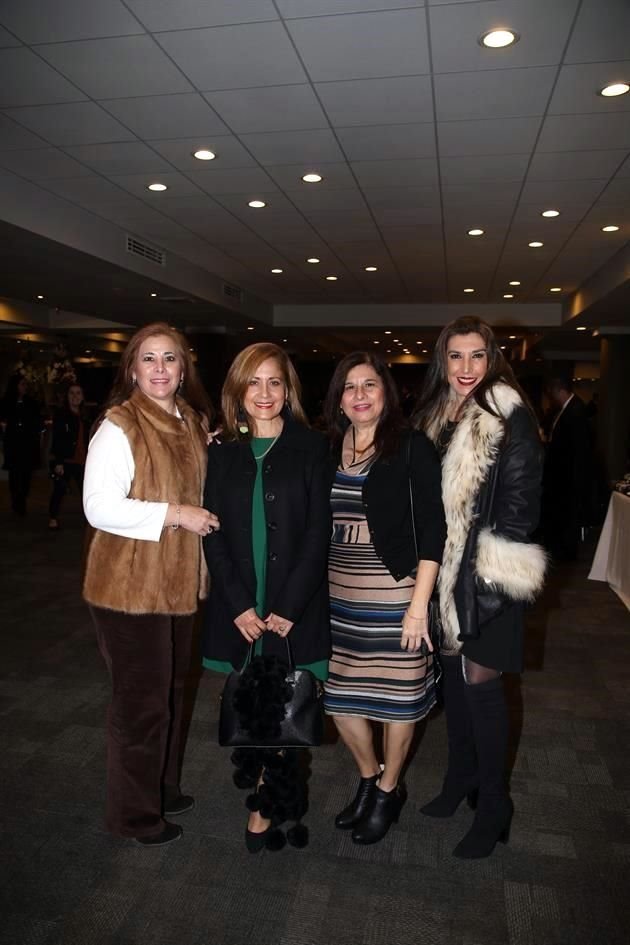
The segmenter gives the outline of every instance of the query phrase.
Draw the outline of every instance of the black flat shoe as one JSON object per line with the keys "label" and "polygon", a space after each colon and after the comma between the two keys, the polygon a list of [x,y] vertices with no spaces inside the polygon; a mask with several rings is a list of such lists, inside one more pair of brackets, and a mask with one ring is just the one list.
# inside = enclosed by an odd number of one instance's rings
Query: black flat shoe
{"label": "black flat shoe", "polygon": [[466,859],[486,858],[491,855],[498,842],[505,844],[509,841],[509,835],[514,808],[511,798],[507,798],[492,809],[478,808],[471,828],[453,851],[452,855],[457,858]]}
{"label": "black flat shoe", "polygon": [[358,788],[355,796],[351,803],[338,814],[335,819],[335,826],[341,830],[350,829],[356,826],[370,807],[378,778],[381,774],[377,774],[371,777],[360,779]]}
{"label": "black flat shoe", "polygon": [[144,837],[134,838],[134,842],[144,847],[156,847],[165,845],[176,840],[180,839],[183,833],[181,826],[166,822],[164,827],[160,833]]}
{"label": "black flat shoe", "polygon": [[271,825],[261,832],[253,832],[246,828],[245,833],[245,843],[248,851],[253,854],[257,853],[264,849],[266,845],[267,838],[271,830]]}
{"label": "black flat shoe", "polygon": [[195,805],[194,797],[188,795],[181,794],[164,802],[164,814],[167,816],[177,816],[185,813],[193,809]]}
{"label": "black flat shoe", "polygon": [[392,823],[397,823],[407,795],[401,787],[399,786],[386,793],[376,786],[371,805],[364,816],[352,831],[352,841],[357,844],[367,845],[378,842],[385,837]]}

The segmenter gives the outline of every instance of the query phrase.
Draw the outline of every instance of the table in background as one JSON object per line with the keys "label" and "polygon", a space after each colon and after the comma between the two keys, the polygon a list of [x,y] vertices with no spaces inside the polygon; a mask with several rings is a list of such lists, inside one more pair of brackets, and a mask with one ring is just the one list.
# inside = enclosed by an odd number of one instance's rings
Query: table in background
{"label": "table in background", "polygon": [[630,497],[614,491],[611,496],[606,517],[599,540],[588,579],[607,581],[630,611]]}

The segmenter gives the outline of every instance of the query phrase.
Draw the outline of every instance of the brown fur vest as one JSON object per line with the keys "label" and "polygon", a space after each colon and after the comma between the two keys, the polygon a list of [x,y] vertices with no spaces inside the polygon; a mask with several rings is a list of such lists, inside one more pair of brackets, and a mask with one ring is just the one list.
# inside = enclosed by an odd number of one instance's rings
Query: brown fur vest
{"label": "brown fur vest", "polygon": [[[153,613],[179,615],[193,614],[197,609],[199,597],[205,597],[207,592],[207,572],[199,536],[185,530],[167,527],[163,531],[159,542],[126,538],[95,529],[88,549],[83,591],[85,600],[96,606],[131,614]],[[129,442],[135,465],[135,474],[128,497],[142,500],[202,506],[207,459],[206,433],[202,421],[193,409],[181,400],[176,401],[182,420],[165,411],[136,389],[128,401],[108,411],[107,418],[123,430]]]}

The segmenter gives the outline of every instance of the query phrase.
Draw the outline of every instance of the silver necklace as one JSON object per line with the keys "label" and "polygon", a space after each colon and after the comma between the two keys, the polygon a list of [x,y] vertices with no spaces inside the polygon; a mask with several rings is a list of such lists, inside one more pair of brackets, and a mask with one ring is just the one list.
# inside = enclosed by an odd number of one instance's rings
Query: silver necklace
{"label": "silver necklace", "polygon": [[274,438],[267,448],[266,448],[262,454],[257,455],[252,448],[252,452],[256,461],[262,460],[270,451],[273,447],[280,436],[282,431],[280,431]]}

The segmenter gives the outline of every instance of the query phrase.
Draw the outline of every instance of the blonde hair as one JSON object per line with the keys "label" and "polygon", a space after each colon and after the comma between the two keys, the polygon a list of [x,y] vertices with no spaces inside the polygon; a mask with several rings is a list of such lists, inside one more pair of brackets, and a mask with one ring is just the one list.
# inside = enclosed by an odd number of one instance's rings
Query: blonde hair
{"label": "blonde hair", "polygon": [[300,401],[301,389],[299,378],[287,353],[275,344],[267,342],[259,342],[246,347],[236,356],[229,369],[222,389],[221,400],[224,434],[230,439],[240,439],[249,438],[251,434],[241,432],[238,427],[243,424],[242,413],[243,399],[250,381],[262,363],[268,359],[273,359],[278,363],[286,390],[286,408],[296,420],[308,426],[308,422]]}

